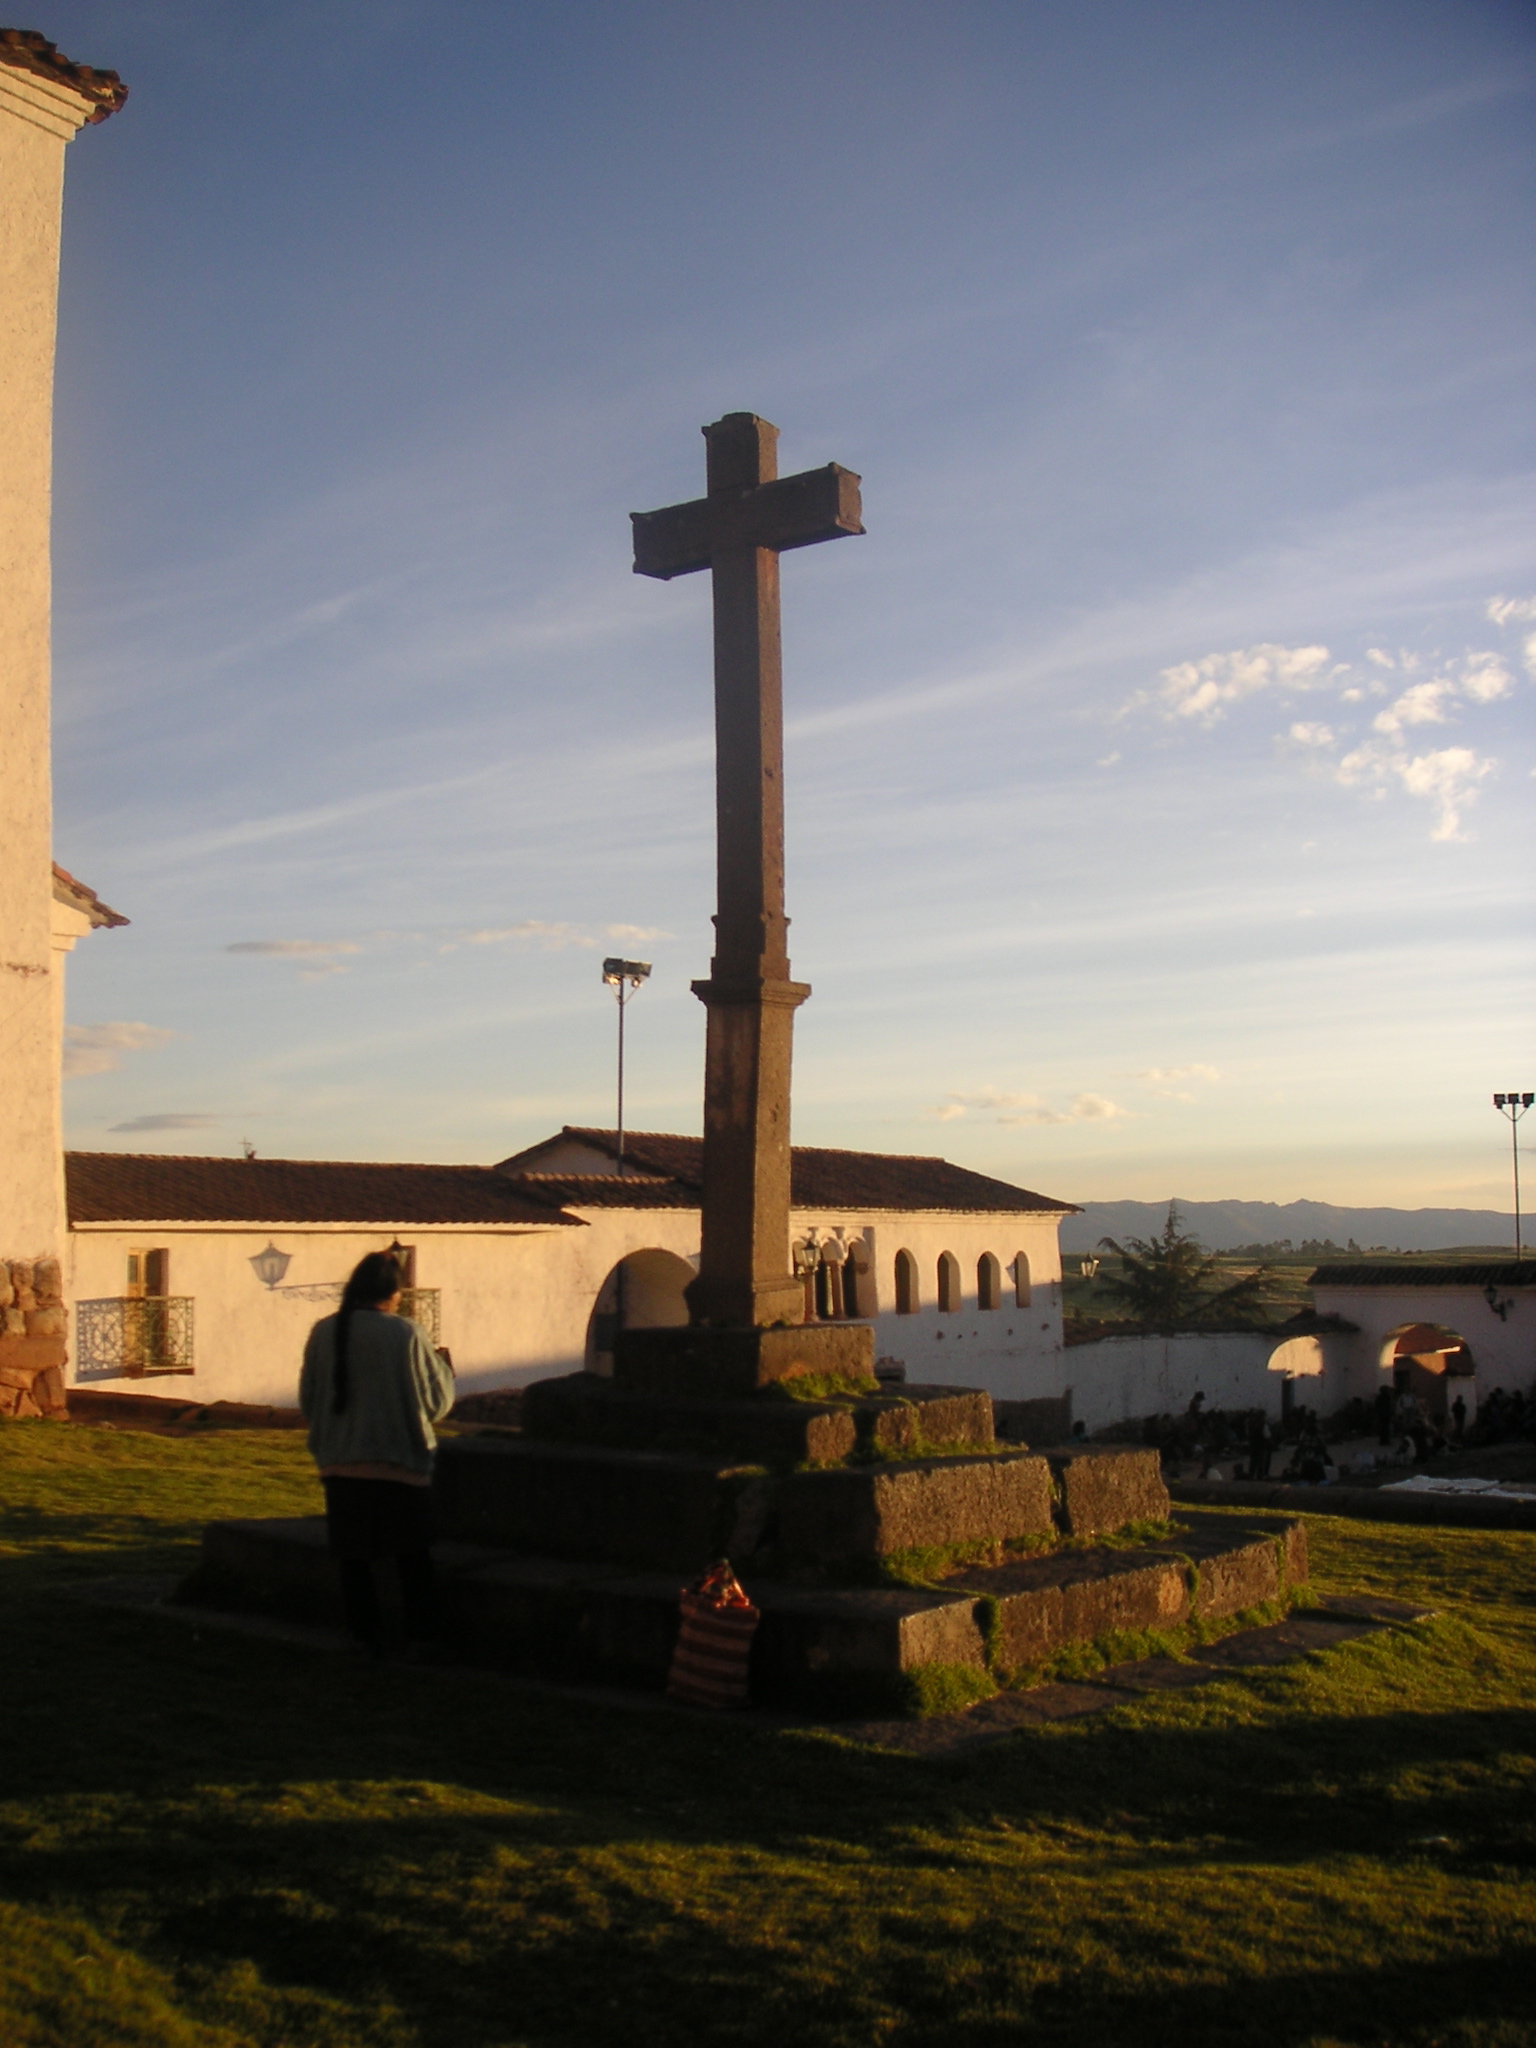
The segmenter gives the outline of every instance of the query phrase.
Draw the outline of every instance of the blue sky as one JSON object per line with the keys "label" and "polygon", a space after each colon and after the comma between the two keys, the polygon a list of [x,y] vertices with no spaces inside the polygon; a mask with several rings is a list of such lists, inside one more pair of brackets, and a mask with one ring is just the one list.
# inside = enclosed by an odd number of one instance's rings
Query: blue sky
{"label": "blue sky", "polygon": [[71,56],[123,72],[127,109],[70,145],[61,319],[56,525],[57,854],[134,920],[71,957],[68,1138],[77,1147],[481,1161],[612,1110],[613,1005],[598,964],[614,948],[656,962],[631,1017],[630,1123],[697,1129],[712,882],[708,582],[635,579],[625,515],[701,491],[703,421],[748,408],[779,424],[784,471],[835,459],[863,474],[867,537],[785,558],[791,952],[816,994],[797,1022],[797,1139],[948,1156],[1062,1196],[1507,1205],[1507,1135],[1489,1091],[1536,1083],[1531,952],[1536,586],[1532,285],[1535,15],[1518,4],[903,4],[518,4],[56,3],[35,22]]}

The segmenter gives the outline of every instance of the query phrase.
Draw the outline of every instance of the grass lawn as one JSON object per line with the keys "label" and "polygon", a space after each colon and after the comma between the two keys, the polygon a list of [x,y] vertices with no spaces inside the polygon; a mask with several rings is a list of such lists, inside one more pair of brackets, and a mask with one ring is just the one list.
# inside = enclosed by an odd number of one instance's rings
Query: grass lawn
{"label": "grass lawn", "polygon": [[1523,2044],[1536,2040],[1536,1537],[1312,1521],[1317,1584],[1428,1599],[1439,1617],[1287,1668],[1236,1675],[941,1761],[872,1750],[829,1731],[785,1731],[552,1700],[478,1675],[365,1669],[332,1657],[60,1598],[71,1579],[181,1567],[208,1516],[315,1511],[319,1494],[294,1435],[166,1437],[0,1422],[0,1568],[8,1703],[0,1798],[0,2039],[7,2048],[271,2048],[762,2043],[778,2048],[955,2043]]}

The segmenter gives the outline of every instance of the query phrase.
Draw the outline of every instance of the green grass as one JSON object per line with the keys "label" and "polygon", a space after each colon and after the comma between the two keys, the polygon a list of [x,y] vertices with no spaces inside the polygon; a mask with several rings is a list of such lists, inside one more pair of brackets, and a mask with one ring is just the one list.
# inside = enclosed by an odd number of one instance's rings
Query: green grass
{"label": "green grass", "polygon": [[665,2048],[694,2042],[826,2048],[1237,2043],[1263,2048],[1509,2048],[1532,2041],[1536,1815],[1536,1536],[1312,1521],[1318,1584],[1432,1602],[1437,1618],[1284,1668],[1239,1674],[945,1759],[877,1751],[838,1733],[641,1712],[524,1692],[486,1676],[354,1667],[340,1659],[66,1598],[75,1578],[180,1567],[205,1516],[317,1508],[300,1440],[287,1436],[159,1438],[14,1422],[0,1425],[0,1594],[7,1659],[0,1792],[0,2038],[8,2048],[564,2048]]}

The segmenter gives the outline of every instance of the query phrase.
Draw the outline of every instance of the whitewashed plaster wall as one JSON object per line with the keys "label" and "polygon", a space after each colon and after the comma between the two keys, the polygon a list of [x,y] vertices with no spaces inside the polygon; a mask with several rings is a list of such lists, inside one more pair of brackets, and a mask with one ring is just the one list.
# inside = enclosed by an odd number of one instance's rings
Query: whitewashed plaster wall
{"label": "whitewashed plaster wall", "polygon": [[[1206,1409],[1262,1409],[1274,1419],[1281,1414],[1283,1371],[1269,1369],[1277,1348],[1274,1338],[1256,1333],[1186,1333],[1165,1337],[1149,1335],[1106,1338],[1071,1348],[1066,1354],[1066,1378],[1071,1387],[1074,1421],[1084,1421],[1089,1431],[1154,1414],[1183,1415],[1196,1392],[1204,1392]],[[1296,1381],[1296,1400],[1322,1410],[1322,1380],[1320,1375]]]}
{"label": "whitewashed plaster wall", "polygon": [[0,413],[5,455],[0,465],[0,1050],[0,1257],[60,1256],[63,1240],[57,979],[63,957],[53,953],[50,746],[50,521],[53,384],[64,149],[93,109],[79,93],[0,64]]}
{"label": "whitewashed plaster wall", "polygon": [[[1059,1216],[1055,1213],[888,1212],[872,1219],[853,1212],[796,1210],[792,1219],[792,1237],[862,1236],[868,1248],[875,1298],[863,1318],[874,1322],[876,1355],[900,1361],[911,1382],[979,1387],[998,1398],[1021,1399],[1057,1396],[1064,1389]],[[915,1314],[896,1313],[896,1253],[905,1250],[916,1261],[920,1304]],[[996,1257],[1002,1270],[1001,1306],[987,1311],[978,1306],[978,1263],[984,1253]],[[959,1263],[960,1310],[946,1313],[938,1309],[938,1267],[945,1251]],[[1016,1302],[1012,1267],[1021,1252],[1029,1261],[1029,1303]]]}
{"label": "whitewashed plaster wall", "polygon": [[[71,1234],[67,1291],[72,1303],[123,1296],[129,1251],[164,1247],[169,1253],[168,1292],[194,1301],[196,1369],[192,1376],[91,1378],[90,1385],[203,1401],[225,1400],[292,1405],[305,1335],[333,1304],[304,1299],[296,1290],[340,1281],[363,1254],[398,1240],[416,1248],[416,1285],[441,1290],[442,1335],[465,1393],[519,1385],[585,1365],[589,1319],[603,1283],[621,1259],[650,1248],[697,1261],[700,1219],[696,1209],[572,1209],[585,1227],[342,1226],[79,1225]],[[1060,1392],[1060,1272],[1055,1217],[858,1216],[847,1212],[802,1211],[792,1218],[792,1236],[863,1236],[872,1258],[877,1353],[903,1358],[911,1378],[985,1387],[1000,1397]],[[989,1250],[1005,1265],[1022,1248],[1030,1257],[1033,1299],[1028,1310],[1015,1307],[1006,1284],[1002,1309],[983,1313],[975,1308],[976,1260]],[[962,1313],[940,1316],[934,1306],[938,1254],[947,1249],[959,1258],[967,1289]],[[913,1317],[894,1313],[894,1260],[900,1247],[919,1259],[924,1307]],[[270,1240],[292,1257],[281,1289],[264,1289],[248,1263]]]}
{"label": "whitewashed plaster wall", "polygon": [[[668,1210],[644,1217],[642,1232],[626,1229],[623,1214],[597,1213],[592,1227],[479,1228],[409,1225],[371,1227],[154,1225],[76,1227],[71,1236],[69,1293],[73,1304],[123,1295],[129,1250],[164,1247],[169,1253],[168,1293],[193,1299],[196,1369],[192,1376],[90,1379],[92,1386],[201,1401],[224,1400],[293,1406],[304,1341],[313,1322],[334,1309],[334,1301],[305,1300],[296,1290],[342,1281],[363,1253],[384,1249],[395,1239],[415,1247],[415,1284],[441,1291],[441,1341],[450,1349],[463,1393],[523,1384],[532,1379],[582,1368],[591,1307],[605,1275],[626,1253],[645,1246],[697,1253],[698,1213]],[[270,1240],[292,1257],[282,1288],[267,1290],[248,1263]]]}
{"label": "whitewashed plaster wall", "polygon": [[1455,1333],[1469,1346],[1476,1367],[1476,1398],[1483,1399],[1496,1388],[1528,1390],[1536,1378],[1536,1284],[1521,1288],[1497,1288],[1496,1299],[1508,1309],[1501,1318],[1478,1286],[1318,1287],[1313,1292],[1319,1314],[1336,1314],[1360,1327],[1350,1347],[1348,1398],[1357,1394],[1371,1399],[1389,1368],[1382,1361],[1389,1339],[1417,1323],[1438,1324]]}

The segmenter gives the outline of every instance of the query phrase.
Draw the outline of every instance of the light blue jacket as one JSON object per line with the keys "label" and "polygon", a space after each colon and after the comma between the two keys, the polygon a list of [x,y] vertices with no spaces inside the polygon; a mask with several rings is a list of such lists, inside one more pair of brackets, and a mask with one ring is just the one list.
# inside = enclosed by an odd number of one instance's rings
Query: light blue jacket
{"label": "light blue jacket", "polygon": [[309,1425],[308,1446],[318,1467],[379,1463],[396,1465],[425,1476],[431,1473],[436,1440],[432,1425],[450,1412],[455,1392],[452,1371],[420,1326],[402,1316],[361,1308],[350,1317],[347,1350],[348,1399],[342,1414],[333,1413],[336,1315],[317,1321],[307,1340],[299,1388],[299,1403]]}

